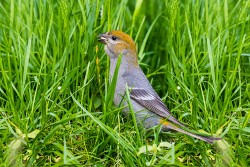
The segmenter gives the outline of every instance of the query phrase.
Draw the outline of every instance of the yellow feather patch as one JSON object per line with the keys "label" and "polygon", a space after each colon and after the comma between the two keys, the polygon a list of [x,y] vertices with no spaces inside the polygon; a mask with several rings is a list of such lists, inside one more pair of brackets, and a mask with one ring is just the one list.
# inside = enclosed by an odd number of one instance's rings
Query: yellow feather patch
{"label": "yellow feather patch", "polygon": [[159,119],[161,120],[159,121],[161,124],[166,126],[169,125],[169,122],[163,119]]}

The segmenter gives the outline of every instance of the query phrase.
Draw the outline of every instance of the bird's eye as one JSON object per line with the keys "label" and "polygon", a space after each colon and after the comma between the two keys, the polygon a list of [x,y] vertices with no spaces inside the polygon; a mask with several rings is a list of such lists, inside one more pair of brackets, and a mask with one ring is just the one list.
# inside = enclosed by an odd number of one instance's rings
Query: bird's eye
{"label": "bird's eye", "polygon": [[112,40],[116,40],[118,38],[116,36],[112,36]]}

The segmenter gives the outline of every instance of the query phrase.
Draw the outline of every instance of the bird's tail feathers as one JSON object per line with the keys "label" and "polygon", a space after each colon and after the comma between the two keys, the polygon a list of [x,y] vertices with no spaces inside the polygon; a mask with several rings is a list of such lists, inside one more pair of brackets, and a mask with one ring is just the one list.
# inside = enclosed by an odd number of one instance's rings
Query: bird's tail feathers
{"label": "bird's tail feathers", "polygon": [[221,138],[215,137],[206,136],[204,133],[204,135],[192,133],[193,132],[189,132],[176,126],[169,122],[164,121],[166,122],[162,123],[163,127],[162,128],[163,131],[173,130],[193,137],[204,141],[210,144],[214,144],[215,141],[220,140],[221,140]]}

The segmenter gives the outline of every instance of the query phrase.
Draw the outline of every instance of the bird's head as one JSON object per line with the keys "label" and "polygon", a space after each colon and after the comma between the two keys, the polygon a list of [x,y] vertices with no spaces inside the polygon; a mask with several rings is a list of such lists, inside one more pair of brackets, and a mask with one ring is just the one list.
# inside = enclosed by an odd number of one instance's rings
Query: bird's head
{"label": "bird's head", "polygon": [[110,58],[116,58],[121,54],[123,54],[123,56],[129,56],[134,57],[137,61],[136,51],[136,47],[135,43],[131,37],[127,34],[123,32],[118,30],[114,30],[106,33],[100,34],[97,36],[99,37],[98,41],[104,43],[105,45],[105,50],[107,54],[108,54]]}

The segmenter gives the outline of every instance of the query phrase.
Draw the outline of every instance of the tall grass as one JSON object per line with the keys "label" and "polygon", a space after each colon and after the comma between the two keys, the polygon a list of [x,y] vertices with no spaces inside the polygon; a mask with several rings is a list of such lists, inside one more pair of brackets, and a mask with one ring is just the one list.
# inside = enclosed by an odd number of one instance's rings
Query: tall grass
{"label": "tall grass", "polygon": [[[173,164],[177,166],[218,166],[225,165],[229,154],[231,166],[249,166],[250,110],[250,27],[249,17],[250,11],[250,1],[217,0],[203,1],[186,1],[170,0],[138,1],[88,0],[68,1],[64,0],[56,1],[37,0],[33,1],[16,0],[2,0],[0,4],[0,143],[0,165],[5,166],[51,166],[69,165],[102,166],[161,166]],[[119,29],[131,35],[137,44],[140,65],[157,92],[174,115],[194,129],[203,131],[220,136],[228,143],[228,149],[223,153],[212,146],[184,135],[176,133],[168,133],[160,134],[158,128],[146,131],[136,126],[132,120],[124,118],[122,114],[122,107],[116,108],[107,99],[111,98],[112,87],[109,83],[108,76],[109,62],[102,45],[97,42],[97,35],[115,29]],[[158,147],[158,151],[138,154],[139,150],[146,145]],[[172,141],[171,145],[164,143]]]}

